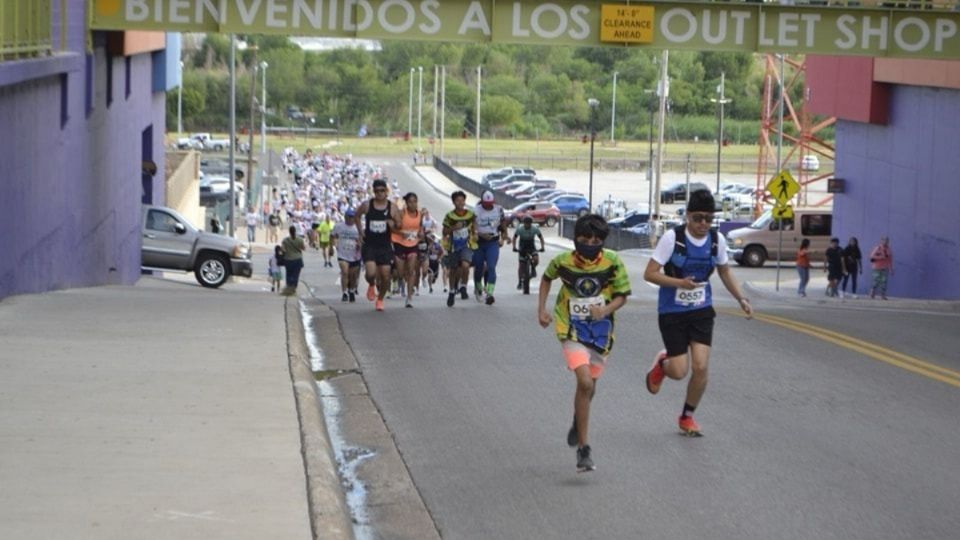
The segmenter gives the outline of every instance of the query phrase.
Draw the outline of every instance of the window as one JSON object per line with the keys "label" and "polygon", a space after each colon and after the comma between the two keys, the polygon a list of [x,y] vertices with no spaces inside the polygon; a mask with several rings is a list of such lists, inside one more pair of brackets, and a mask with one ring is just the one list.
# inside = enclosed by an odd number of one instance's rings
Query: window
{"label": "window", "polygon": [[131,92],[131,57],[126,55],[125,60],[125,99],[129,99]]}
{"label": "window", "polygon": [[60,125],[61,129],[65,128],[69,120],[69,96],[68,85],[69,81],[68,74],[64,73],[60,75]]}
{"label": "window", "polygon": [[148,213],[146,226],[148,230],[163,232],[176,233],[176,226],[179,222],[171,215],[165,212],[157,210],[150,210]]}
{"label": "window", "polygon": [[830,236],[832,225],[832,215],[826,214],[811,214],[801,216],[801,227],[803,236]]}
{"label": "window", "polygon": [[788,231],[794,230],[794,218],[786,218],[781,220],[776,219],[772,219],[770,223],[770,230],[774,231],[778,230],[780,221],[783,225],[783,230]]}
{"label": "window", "polygon": [[113,98],[113,59],[108,50],[106,57],[106,104],[108,108],[112,104]]}

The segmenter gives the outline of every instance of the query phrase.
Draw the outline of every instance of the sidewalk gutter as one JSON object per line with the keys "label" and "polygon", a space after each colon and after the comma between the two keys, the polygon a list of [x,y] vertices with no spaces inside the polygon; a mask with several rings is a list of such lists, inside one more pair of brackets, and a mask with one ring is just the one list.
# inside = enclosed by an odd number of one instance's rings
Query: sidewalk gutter
{"label": "sidewalk gutter", "polygon": [[352,525],[344,498],[331,446],[320,407],[320,399],[310,363],[310,355],[305,339],[305,333],[299,307],[299,298],[295,296],[287,299],[285,305],[285,315],[287,326],[288,354],[291,377],[300,427],[303,457],[306,475],[308,503],[313,539],[350,540],[354,538]]}
{"label": "sidewalk gutter", "polygon": [[948,314],[960,314],[960,302],[944,300],[931,300],[900,298],[892,298],[888,300],[870,299],[868,295],[860,295],[856,298],[834,298],[823,296],[824,279],[822,285],[817,283],[813,279],[808,286],[808,297],[800,297],[796,295],[797,280],[781,282],[779,292],[775,290],[774,282],[744,282],[743,287],[750,295],[767,300],[807,307],[828,305],[832,308],[843,309],[859,309],[881,311],[923,311]]}

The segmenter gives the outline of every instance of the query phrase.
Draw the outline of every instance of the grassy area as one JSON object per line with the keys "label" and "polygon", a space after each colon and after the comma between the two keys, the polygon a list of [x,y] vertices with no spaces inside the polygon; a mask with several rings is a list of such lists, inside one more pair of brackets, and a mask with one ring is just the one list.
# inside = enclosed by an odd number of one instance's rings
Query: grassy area
{"label": "grassy area", "polygon": [[[494,168],[509,165],[517,165],[548,169],[565,169],[588,170],[590,145],[579,140],[544,140],[480,139],[481,167]],[[343,137],[319,136],[301,137],[273,135],[268,137],[268,147],[278,151],[290,146],[302,152],[307,148],[318,150],[325,149],[338,154],[350,154],[361,158],[387,157],[411,160],[418,141],[415,137],[408,141],[396,138],[372,137]],[[649,149],[648,141],[628,140],[611,144],[609,140],[596,140],[594,147],[594,163],[597,168],[611,170],[638,170],[646,167]],[[672,171],[683,171],[689,153],[693,172],[715,171],[717,146],[710,142],[664,142],[664,169]],[[755,173],[759,154],[759,145],[730,145],[722,149],[721,170],[726,173]],[[450,138],[445,141],[443,154],[445,158],[460,166],[477,166],[475,139]],[[431,156],[431,146],[425,136],[421,141],[427,157]],[[440,148],[438,140],[432,150],[440,155]],[[259,137],[254,137],[254,147],[259,148]],[[824,167],[832,167],[831,163],[820,161]],[[167,139],[175,141],[175,134],[170,134]]]}

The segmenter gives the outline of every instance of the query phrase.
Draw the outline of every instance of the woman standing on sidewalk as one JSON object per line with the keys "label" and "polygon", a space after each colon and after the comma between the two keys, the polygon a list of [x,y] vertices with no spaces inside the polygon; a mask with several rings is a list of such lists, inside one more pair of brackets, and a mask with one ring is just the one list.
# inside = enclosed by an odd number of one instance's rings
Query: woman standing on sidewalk
{"label": "woman standing on sidewalk", "polygon": [[873,273],[873,281],[870,296],[872,300],[878,292],[883,300],[887,300],[886,292],[889,275],[893,275],[893,260],[892,251],[890,250],[888,237],[882,237],[879,244],[873,249],[870,255],[870,261],[872,265]]}
{"label": "woman standing on sidewalk", "polygon": [[810,278],[810,266],[809,253],[810,239],[804,238],[801,243],[796,255],[796,265],[800,280],[798,288],[798,295],[802,297],[806,297],[806,288]]}
{"label": "woman standing on sidewalk", "polygon": [[300,273],[303,267],[303,253],[306,249],[303,238],[298,238],[296,226],[290,226],[289,231],[289,236],[283,240],[282,245],[286,269],[286,287],[282,294],[289,296],[294,295],[298,285]]}
{"label": "woman standing on sidewalk", "polygon": [[852,298],[857,299],[857,292],[858,274],[862,274],[862,254],[858,245],[858,241],[856,237],[851,237],[848,242],[847,246],[843,249],[842,255],[844,259],[845,274],[843,276],[841,283],[841,297],[846,294],[848,280],[852,280],[851,294]]}

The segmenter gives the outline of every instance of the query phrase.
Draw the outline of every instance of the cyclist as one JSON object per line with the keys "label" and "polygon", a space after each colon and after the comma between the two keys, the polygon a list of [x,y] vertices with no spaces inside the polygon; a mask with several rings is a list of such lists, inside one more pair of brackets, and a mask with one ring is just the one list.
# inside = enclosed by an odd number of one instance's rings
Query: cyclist
{"label": "cyclist", "polygon": [[[539,238],[540,244],[540,252],[545,251],[544,239],[538,226],[533,225],[533,220],[531,216],[527,216],[523,218],[523,224],[517,228],[513,236],[513,250],[519,252],[521,260],[526,255],[530,258],[531,272],[530,277],[536,277],[536,268],[539,262],[539,257],[535,245],[535,239]],[[519,279],[517,287],[518,290],[522,288],[522,279]],[[518,264],[518,277],[522,275],[522,268]],[[519,250],[518,247],[518,239],[519,241]]]}

